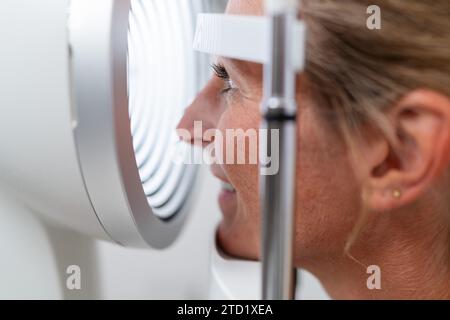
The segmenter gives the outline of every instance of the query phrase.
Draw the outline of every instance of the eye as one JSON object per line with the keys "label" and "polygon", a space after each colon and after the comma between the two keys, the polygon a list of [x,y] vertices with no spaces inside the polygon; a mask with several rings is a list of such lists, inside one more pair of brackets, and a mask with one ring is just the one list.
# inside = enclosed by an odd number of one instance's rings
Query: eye
{"label": "eye", "polygon": [[219,64],[213,64],[212,67],[213,70],[215,75],[224,82],[224,87],[221,91],[221,94],[225,95],[226,94],[230,92],[236,88],[228,73],[226,69],[223,65]]}

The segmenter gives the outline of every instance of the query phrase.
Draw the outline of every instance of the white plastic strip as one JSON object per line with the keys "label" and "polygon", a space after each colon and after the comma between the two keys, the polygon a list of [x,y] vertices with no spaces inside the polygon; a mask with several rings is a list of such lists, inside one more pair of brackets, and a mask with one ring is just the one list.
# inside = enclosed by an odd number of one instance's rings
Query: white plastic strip
{"label": "white plastic strip", "polygon": [[[224,57],[265,64],[270,62],[270,22],[269,18],[262,16],[243,16],[219,14],[200,14],[198,17],[196,34],[194,41],[194,49],[201,52]],[[304,48],[305,40],[305,25],[299,20],[295,27],[294,33],[293,50],[293,63],[297,71],[303,70],[305,56]]]}

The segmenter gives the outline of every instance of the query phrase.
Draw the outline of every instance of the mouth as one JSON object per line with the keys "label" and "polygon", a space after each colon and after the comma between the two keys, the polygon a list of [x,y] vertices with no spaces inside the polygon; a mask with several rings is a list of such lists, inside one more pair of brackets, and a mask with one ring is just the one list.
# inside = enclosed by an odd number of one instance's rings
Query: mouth
{"label": "mouth", "polygon": [[229,183],[225,182],[222,182],[222,187],[218,197],[218,200],[220,208],[225,218],[227,217],[231,217],[235,215],[237,211],[237,196],[235,188]]}
{"label": "mouth", "polygon": [[222,185],[222,190],[228,192],[235,193],[236,191],[234,187],[230,183],[224,182],[222,180],[221,187]]}
{"label": "mouth", "polygon": [[225,218],[230,217],[235,215],[237,211],[237,193],[235,188],[228,180],[225,175],[223,171],[217,167],[212,167],[212,171],[215,177],[221,181],[221,188],[220,192],[218,196],[218,202],[221,210]]}

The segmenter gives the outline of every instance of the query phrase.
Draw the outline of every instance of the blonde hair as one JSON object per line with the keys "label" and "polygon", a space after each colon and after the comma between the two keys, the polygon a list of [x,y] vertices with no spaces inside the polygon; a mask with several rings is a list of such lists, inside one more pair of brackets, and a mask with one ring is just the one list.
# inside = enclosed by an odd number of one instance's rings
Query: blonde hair
{"label": "blonde hair", "polygon": [[[347,143],[352,144],[356,137],[362,137],[360,127],[364,124],[378,131],[391,141],[392,133],[386,124],[385,111],[409,91],[427,88],[450,96],[450,0],[443,0],[303,0],[302,17],[306,22],[308,29],[306,68],[304,74],[311,99],[332,114]],[[370,30],[366,23],[368,18],[367,9],[371,5],[378,5],[381,10],[381,30]],[[362,215],[346,247],[346,252],[355,239],[356,234],[363,225],[366,216]]]}

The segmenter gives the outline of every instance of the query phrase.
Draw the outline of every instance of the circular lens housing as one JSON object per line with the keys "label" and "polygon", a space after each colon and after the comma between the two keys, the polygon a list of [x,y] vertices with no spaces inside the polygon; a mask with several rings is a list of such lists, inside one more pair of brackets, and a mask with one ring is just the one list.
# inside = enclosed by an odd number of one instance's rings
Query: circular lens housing
{"label": "circular lens housing", "polygon": [[116,242],[127,246],[165,248],[174,242],[184,225],[194,191],[193,187],[197,173],[197,168],[180,159],[180,155],[191,156],[190,146],[179,142],[175,129],[186,108],[209,76],[209,58],[196,54],[192,47],[197,14],[210,8],[210,0],[95,0],[71,0],[69,34],[72,81],[74,125],[73,129],[81,175],[93,210],[106,233]]}

